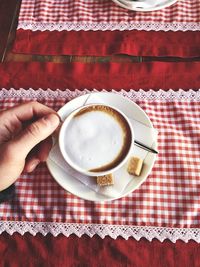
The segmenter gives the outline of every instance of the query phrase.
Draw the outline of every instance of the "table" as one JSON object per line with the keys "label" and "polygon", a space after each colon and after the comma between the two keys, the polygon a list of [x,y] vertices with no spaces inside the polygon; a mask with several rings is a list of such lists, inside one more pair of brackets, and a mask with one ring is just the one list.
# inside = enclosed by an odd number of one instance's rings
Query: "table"
{"label": "table", "polygon": [[[8,52],[4,58],[8,62],[3,64],[0,71],[1,77],[5,77],[1,82],[1,88],[27,88],[31,87],[36,88],[42,88],[46,87],[48,79],[39,79],[32,83],[28,80],[29,75],[33,75],[41,63],[42,71],[38,78],[44,77],[44,73],[48,70],[52,73],[61,73],[61,76],[56,79],[52,84],[52,88],[66,88],[65,84],[70,85],[73,89],[78,88],[82,89],[87,88],[101,88],[101,85],[108,89],[114,87],[120,89],[126,80],[126,88],[134,87],[147,89],[150,87],[155,90],[159,88],[167,89],[172,88],[176,90],[180,88],[186,89],[191,88],[197,90],[199,87],[199,80],[200,78],[198,73],[199,65],[197,58],[182,58],[180,59],[167,57],[163,58],[117,56],[98,57],[56,56],[18,55]],[[139,241],[129,237],[128,241],[119,237],[115,240],[108,237],[102,240],[98,235],[91,238],[85,235],[80,238],[74,235],[67,237],[60,235],[56,237],[49,234],[45,237],[40,234],[33,236],[27,233],[23,236],[16,233],[10,236],[7,232],[0,235],[0,246],[1,256],[8,265],[13,263],[13,257],[18,255],[19,252],[23,251],[25,257],[17,259],[16,266],[24,265],[31,266],[36,266],[40,265],[47,266],[62,266],[66,264],[70,266],[96,266],[96,261],[101,266],[149,266],[149,264],[156,266],[199,266],[199,244],[193,241],[186,243],[178,240],[175,244],[166,239],[162,244],[159,240],[154,240],[150,242],[143,238]],[[64,81],[60,81],[66,65],[52,63],[63,62],[72,66],[72,70],[84,68],[75,63],[83,62],[87,62],[81,77],[84,77],[84,73],[90,73],[94,68],[94,62],[102,62],[97,68],[98,72],[93,71],[92,76],[95,78],[91,80],[85,79],[81,82],[73,78],[70,84],[70,79],[74,76],[72,71],[65,77]],[[123,79],[113,84],[109,79],[109,74],[115,74],[114,78],[120,70],[123,75]],[[137,71],[144,74],[143,80],[135,75],[133,79],[129,78],[131,73],[135,73]],[[173,74],[177,69],[181,69],[177,80]],[[98,73],[100,70],[104,72],[97,83]],[[151,62],[147,64],[143,63],[137,64],[134,61],[138,62],[142,60]],[[162,78],[158,79],[159,70],[162,69]],[[172,63],[158,62],[156,61],[172,61],[176,61]],[[152,82],[147,78],[149,74],[153,77]],[[28,75],[23,75],[25,68]],[[53,61],[47,64],[46,61]],[[106,263],[102,262],[103,257]],[[181,78],[181,73],[185,76]]]}

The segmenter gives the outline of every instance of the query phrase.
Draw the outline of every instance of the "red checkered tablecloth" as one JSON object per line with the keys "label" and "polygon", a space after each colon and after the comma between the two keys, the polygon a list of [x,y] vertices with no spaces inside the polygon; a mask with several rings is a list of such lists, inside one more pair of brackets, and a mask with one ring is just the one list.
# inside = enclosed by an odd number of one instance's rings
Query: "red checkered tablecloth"
{"label": "red checkered tablecloth", "polygon": [[46,30],[55,30],[59,31],[64,30],[68,31],[73,30],[77,31],[82,30],[133,30],[156,30],[154,31],[162,30],[166,31],[170,30],[175,31],[184,31],[189,30],[194,31],[200,29],[200,4],[199,0],[181,0],[169,7],[158,11],[150,12],[134,12],[120,7],[110,0],[72,0],[74,1],[66,0],[61,1],[55,0],[50,1],[46,0],[22,0],[22,2],[19,19],[18,29],[25,29],[45,31]]}
{"label": "red checkered tablecloth", "polygon": [[[145,182],[135,191],[126,197],[111,202],[99,203],[82,200],[61,188],[51,176],[46,166],[42,165],[32,174],[22,174],[16,185],[16,197],[11,201],[0,205],[0,231],[6,231],[10,233],[17,232],[23,233],[28,231],[34,235],[39,232],[46,234],[50,232],[56,235],[60,233],[67,235],[74,233],[80,236],[85,233],[91,236],[98,233],[101,237],[108,235],[114,238],[121,235],[125,238],[132,236],[136,238],[146,237],[150,240],[156,237],[161,240],[168,238],[174,241],[180,238],[186,241],[191,238],[199,242],[200,238],[200,135],[200,91],[190,90],[186,92],[180,90],[176,92],[171,90],[167,91],[127,91],[122,90],[117,93],[134,101],[145,111],[152,121],[154,126],[158,131],[158,147],[159,153],[158,158],[151,173]],[[41,89],[35,91],[30,89],[26,91],[21,89],[17,91],[13,90],[1,90],[0,95],[0,110],[4,109],[25,101],[35,99],[57,110],[67,102],[73,98],[89,92],[88,90],[80,91],[59,90],[53,91],[49,90],[45,91]]]}

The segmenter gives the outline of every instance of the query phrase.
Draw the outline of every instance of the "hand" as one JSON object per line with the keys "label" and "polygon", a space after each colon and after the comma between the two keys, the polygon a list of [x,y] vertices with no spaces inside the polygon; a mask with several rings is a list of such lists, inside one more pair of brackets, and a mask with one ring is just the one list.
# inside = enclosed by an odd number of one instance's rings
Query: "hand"
{"label": "hand", "polygon": [[47,157],[52,145],[52,141],[50,135],[55,131],[58,126],[60,121],[57,113],[53,110],[37,102],[30,102],[11,108],[11,109],[0,112],[0,192],[13,184],[23,171],[32,172],[40,162],[46,161]]}

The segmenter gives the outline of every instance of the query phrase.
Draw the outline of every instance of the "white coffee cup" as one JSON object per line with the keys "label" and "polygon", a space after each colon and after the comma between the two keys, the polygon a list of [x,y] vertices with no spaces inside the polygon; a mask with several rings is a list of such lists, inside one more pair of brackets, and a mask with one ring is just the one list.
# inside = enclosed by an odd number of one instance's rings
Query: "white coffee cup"
{"label": "white coffee cup", "polygon": [[112,173],[121,167],[128,159],[132,150],[134,142],[134,132],[130,122],[126,115],[114,107],[102,104],[90,104],[81,107],[72,112],[64,121],[61,127],[59,135],[59,145],[61,153],[66,162],[75,170],[83,174],[90,176],[100,176]]}

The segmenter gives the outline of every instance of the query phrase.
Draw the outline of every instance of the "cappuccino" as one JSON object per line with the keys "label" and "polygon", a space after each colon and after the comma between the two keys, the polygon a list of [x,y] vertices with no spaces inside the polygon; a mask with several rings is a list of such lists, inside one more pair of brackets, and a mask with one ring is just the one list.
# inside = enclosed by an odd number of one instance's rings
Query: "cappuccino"
{"label": "cappuccino", "polygon": [[119,165],[126,157],[130,150],[132,142],[132,129],[126,118],[118,111],[112,107],[98,104],[92,104],[84,107],[73,113],[71,117],[66,119],[63,132],[61,127],[62,143],[62,147],[61,152],[63,152],[63,156],[70,165],[81,172],[85,173],[89,172],[94,173],[102,173],[111,170]]}

